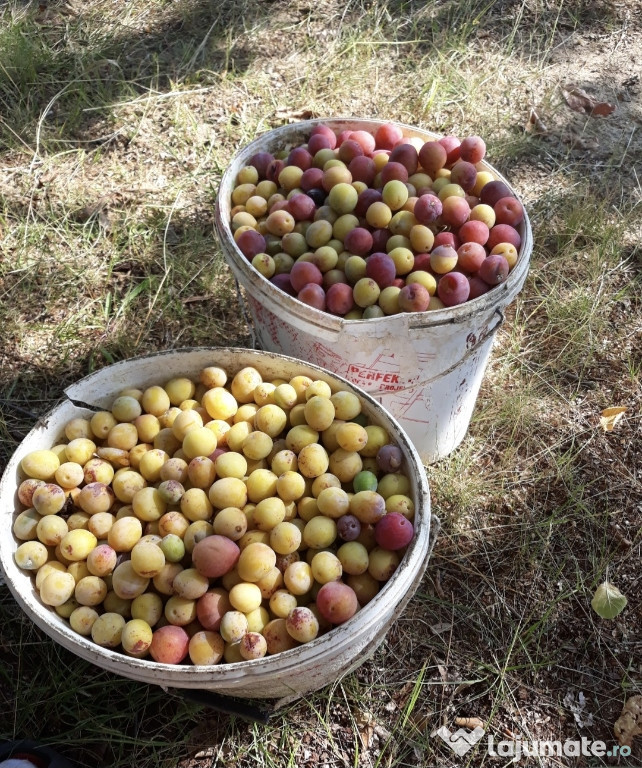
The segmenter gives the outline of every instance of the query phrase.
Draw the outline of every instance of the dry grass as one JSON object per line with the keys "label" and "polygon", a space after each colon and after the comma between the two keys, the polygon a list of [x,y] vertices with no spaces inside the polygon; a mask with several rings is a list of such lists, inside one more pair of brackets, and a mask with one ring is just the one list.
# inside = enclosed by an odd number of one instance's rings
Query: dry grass
{"label": "dry grass", "polygon": [[[639,157],[639,67],[642,25],[636,4],[524,1],[480,2],[244,1],[136,0],[125,4],[99,0],[91,4],[10,2],[0,7],[0,405],[0,450],[4,459],[68,383],[98,367],[143,352],[189,345],[249,346],[251,335],[213,232],[213,203],[221,175],[235,151],[258,133],[305,114],[386,117],[444,133],[481,134],[487,139],[490,160],[513,181],[529,208],[535,237],[530,276],[498,336],[468,436],[451,456],[427,470],[442,529],[425,581],[374,657],[348,678],[275,712],[268,726],[213,714],[175,693],[114,677],[82,662],[49,640],[24,617],[5,588],[0,587],[0,737],[41,737],[84,766],[316,766],[495,765],[480,747],[459,760],[432,733],[458,716],[481,718],[495,738],[599,739],[613,745],[612,726],[626,698],[642,689],[640,605],[642,338]],[[602,621],[590,609],[590,597],[606,575],[629,597],[629,608],[614,621]],[[571,112],[559,89],[572,81],[619,108],[607,119]],[[626,406],[626,416],[611,434],[601,430],[598,414],[612,404]],[[524,131],[535,108],[547,131]],[[587,699],[581,722],[572,714],[580,691]],[[628,764],[642,763],[639,742]]]}

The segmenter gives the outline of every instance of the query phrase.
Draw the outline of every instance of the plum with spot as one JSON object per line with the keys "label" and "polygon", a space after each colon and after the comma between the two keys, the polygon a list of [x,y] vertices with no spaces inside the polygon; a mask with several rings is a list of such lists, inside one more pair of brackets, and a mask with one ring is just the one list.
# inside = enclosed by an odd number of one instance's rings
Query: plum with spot
{"label": "plum with spot", "polygon": [[374,136],[376,149],[392,150],[403,138],[403,134],[401,128],[391,123],[384,123],[377,128]]}
{"label": "plum with spot", "polygon": [[512,192],[506,183],[497,179],[488,182],[483,186],[479,194],[481,203],[493,207],[501,199],[512,195]]}
{"label": "plum with spot", "polygon": [[495,286],[505,281],[509,272],[509,266],[507,260],[501,254],[492,254],[486,258],[479,268],[478,273],[479,277],[490,286]]}
{"label": "plum with spot", "polygon": [[298,300],[318,310],[323,311],[326,309],[326,295],[324,289],[319,285],[315,283],[308,283],[298,292],[297,297]]}
{"label": "plum with spot", "polygon": [[258,173],[260,179],[265,179],[267,176],[267,172],[268,166],[275,160],[274,156],[268,152],[261,151],[261,152],[256,153],[249,159],[249,164],[255,167]]}
{"label": "plum with spot", "polygon": [[418,154],[416,148],[411,144],[403,142],[399,142],[392,150],[389,157],[389,162],[394,162],[399,163],[405,167],[409,176],[417,172],[418,164]]}
{"label": "plum with spot", "polygon": [[376,146],[376,139],[371,133],[365,130],[356,130],[351,132],[350,136],[350,140],[358,143],[361,147],[365,155],[372,155]]}
{"label": "plum with spot", "polygon": [[460,158],[464,161],[475,164],[480,162],[485,157],[486,149],[486,145],[483,139],[477,135],[465,137],[461,142],[460,149]]}
{"label": "plum with spot", "polygon": [[416,202],[413,211],[415,217],[420,224],[428,225],[434,223],[441,216],[443,208],[441,200],[436,195],[428,193],[420,196]]}
{"label": "plum with spot", "polygon": [[468,278],[469,282],[469,301],[483,295],[489,291],[491,287],[479,277],[476,275],[472,275]]}
{"label": "plum with spot", "polygon": [[457,251],[458,258],[457,265],[463,271],[470,274],[476,273],[483,262],[486,258],[487,254],[483,246],[475,242],[466,242],[461,245]]}
{"label": "plum with spot", "polygon": [[478,220],[472,220],[468,219],[458,230],[458,235],[462,243],[477,243],[482,246],[486,244],[489,238],[490,232],[489,228],[486,223]]}
{"label": "plum with spot", "polygon": [[489,238],[485,246],[491,250],[500,243],[509,243],[514,246],[517,251],[521,244],[521,237],[518,231],[513,227],[507,224],[496,224],[490,231]]}
{"label": "plum with spot", "polygon": [[460,159],[451,169],[450,182],[459,185],[465,192],[470,193],[474,188],[477,178],[477,170],[474,164]]}
{"label": "plum with spot", "polygon": [[343,316],[349,312],[353,308],[354,304],[353,291],[352,286],[346,283],[336,283],[327,288],[326,299],[326,306],[329,312],[336,315]]}
{"label": "plum with spot", "polygon": [[266,246],[265,238],[260,233],[253,229],[248,229],[241,233],[236,240],[236,244],[247,259],[251,261],[257,254],[265,252]]}
{"label": "plum with spot", "polygon": [[446,151],[446,165],[452,165],[460,159],[460,152],[461,142],[455,135],[446,135],[437,140],[443,146]]}
{"label": "plum with spot", "polygon": [[356,540],[359,536],[361,532],[361,524],[358,518],[352,514],[344,514],[336,520],[337,532],[341,539],[347,542]]}
{"label": "plum with spot", "polygon": [[290,282],[294,291],[298,293],[307,285],[313,283],[320,286],[322,283],[323,275],[319,268],[311,262],[307,261],[296,261],[293,265],[289,274]]}
{"label": "plum with spot", "polygon": [[395,180],[396,181],[407,182],[409,176],[407,168],[399,162],[387,162],[380,173],[381,180],[384,185],[391,181]]}
{"label": "plum with spot", "polygon": [[239,558],[240,550],[237,544],[226,537],[217,534],[213,534],[202,539],[195,545],[192,554],[193,565],[200,574],[209,578],[217,578],[229,572],[236,564]]}
{"label": "plum with spot", "polygon": [[399,295],[399,307],[402,312],[422,312],[427,310],[429,305],[431,296],[427,288],[416,282],[407,284],[401,288]]}
{"label": "plum with spot", "polygon": [[348,169],[352,176],[353,181],[365,183],[369,187],[373,184],[376,176],[376,167],[374,161],[369,157],[363,155],[356,156],[348,163]]}
{"label": "plum with spot", "polygon": [[500,198],[493,207],[496,218],[496,224],[504,224],[516,227],[523,221],[524,215],[524,210],[522,204],[518,199],[511,195],[506,197]]}
{"label": "plum with spot", "polygon": [[418,158],[421,166],[429,175],[433,176],[442,168],[447,164],[447,151],[443,144],[435,140],[431,140],[424,143],[420,149],[418,154]]}

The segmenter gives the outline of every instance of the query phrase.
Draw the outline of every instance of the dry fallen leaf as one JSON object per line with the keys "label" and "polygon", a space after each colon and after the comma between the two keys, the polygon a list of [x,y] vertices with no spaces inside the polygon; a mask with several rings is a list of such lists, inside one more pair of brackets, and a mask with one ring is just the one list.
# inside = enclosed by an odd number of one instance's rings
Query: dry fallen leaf
{"label": "dry fallen leaf", "polygon": [[455,725],[473,730],[477,727],[485,728],[485,723],[480,718],[476,717],[455,717]]}
{"label": "dry fallen leaf", "polygon": [[625,702],[621,715],[615,723],[614,728],[614,733],[617,738],[620,745],[631,747],[633,738],[638,735],[642,735],[642,695],[634,695]]}
{"label": "dry fallen leaf", "polygon": [[396,707],[403,707],[411,693],[414,688],[414,683],[409,681],[403,685],[401,689],[393,693],[393,699],[396,704]]}
{"label": "dry fallen leaf", "polygon": [[363,750],[368,750],[370,746],[375,730],[376,724],[375,718],[368,712],[359,712],[356,718],[361,744]]}
{"label": "dry fallen leaf", "polygon": [[304,120],[302,121],[313,119],[320,116],[317,112],[310,110],[300,110],[294,111],[281,107],[276,109],[274,117],[281,120],[287,120],[288,123],[294,123]]}
{"label": "dry fallen leaf", "polygon": [[71,16],[79,16],[79,11],[74,8],[70,2],[64,2],[58,5],[54,8],[50,7],[48,1],[46,0],[39,3],[37,12],[34,17],[34,21],[39,24],[61,23],[65,20],[60,17]]}
{"label": "dry fallen leaf", "polygon": [[572,713],[576,722],[579,727],[592,727],[594,720],[594,716],[590,711],[586,711],[587,707],[587,701],[584,693],[580,690],[576,700],[575,691],[569,690],[564,697],[563,702],[564,706],[569,709]]}
{"label": "dry fallen leaf", "polygon": [[98,215],[98,219],[99,227],[103,230],[108,233],[112,230],[112,223],[108,209],[104,208],[99,211]]}
{"label": "dry fallen leaf", "polygon": [[[410,733],[422,734],[428,731],[430,726],[430,719],[434,716],[434,712],[422,712],[414,709],[408,716],[408,724],[411,726],[409,730]],[[412,736],[410,736],[410,737],[412,741]]]}
{"label": "dry fallen leaf", "polygon": [[600,423],[604,431],[612,431],[617,423],[620,421],[626,411],[626,407],[610,407],[603,410],[600,417]]}
{"label": "dry fallen leaf", "polygon": [[441,572],[437,569],[435,574],[434,583],[435,592],[440,599],[445,599],[446,595],[441,584]]}
{"label": "dry fallen leaf", "polygon": [[577,150],[585,150],[594,151],[599,149],[599,143],[596,139],[589,136],[583,136],[569,129],[562,132],[560,136],[561,141],[566,144],[572,149]]}
{"label": "dry fallen leaf", "polygon": [[562,89],[563,96],[570,108],[577,112],[583,113],[592,116],[607,116],[616,110],[616,105],[605,102],[598,102],[582,89],[575,87],[567,89]]}
{"label": "dry fallen leaf", "polygon": [[440,622],[430,626],[430,630],[436,635],[438,635],[447,632],[452,629],[452,623],[446,622]]}
{"label": "dry fallen leaf", "polygon": [[214,296],[207,294],[203,295],[197,295],[186,297],[183,301],[184,304],[196,303],[206,301],[212,300]]}
{"label": "dry fallen leaf", "polygon": [[530,115],[524,128],[525,132],[541,135],[545,135],[548,134],[548,129],[535,110],[536,109],[531,109]]}

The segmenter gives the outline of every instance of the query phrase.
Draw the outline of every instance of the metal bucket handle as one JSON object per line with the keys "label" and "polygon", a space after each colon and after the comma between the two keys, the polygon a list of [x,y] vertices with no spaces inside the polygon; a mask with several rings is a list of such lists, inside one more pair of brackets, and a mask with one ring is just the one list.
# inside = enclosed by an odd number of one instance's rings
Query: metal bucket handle
{"label": "metal bucket handle", "polygon": [[[474,340],[469,347],[464,355],[453,363],[450,367],[418,383],[414,382],[408,386],[395,391],[402,392],[410,390],[415,390],[426,386],[443,377],[448,375],[461,366],[461,364],[474,354],[477,349],[496,333],[505,321],[505,316],[503,312],[500,308],[496,308],[492,317],[496,314],[499,318],[492,328],[487,328],[485,332],[478,337],[474,337]],[[371,390],[365,389],[366,392],[378,399],[379,390]]]}

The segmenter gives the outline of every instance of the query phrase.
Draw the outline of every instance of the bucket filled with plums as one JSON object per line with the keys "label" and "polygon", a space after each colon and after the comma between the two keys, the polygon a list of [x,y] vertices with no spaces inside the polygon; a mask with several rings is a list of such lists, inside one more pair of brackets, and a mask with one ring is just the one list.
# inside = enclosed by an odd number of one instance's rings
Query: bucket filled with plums
{"label": "bucket filled with plums", "polygon": [[486,160],[486,145],[480,136],[440,136],[400,123],[349,118],[304,121],[268,131],[237,152],[223,176],[216,202],[216,227],[225,257],[242,289],[252,318],[255,338],[261,348],[307,360],[335,372],[367,391],[390,411],[413,441],[424,465],[444,457],[460,444],[467,431],[495,336],[504,319],[504,309],[516,298],[526,278],[533,240],[527,213],[513,188]]}
{"label": "bucket filled with plums", "polygon": [[213,691],[222,696],[267,699],[295,697],[335,681],[370,657],[413,595],[425,571],[435,529],[425,472],[415,448],[397,422],[371,395],[326,369],[279,354],[255,350],[190,348],[126,360],[105,367],[66,389],[67,398],[44,416],[16,449],[0,482],[0,507],[5,534],[0,539],[0,563],[7,585],[32,621],[62,646],[95,665],[131,679],[167,687]]}

